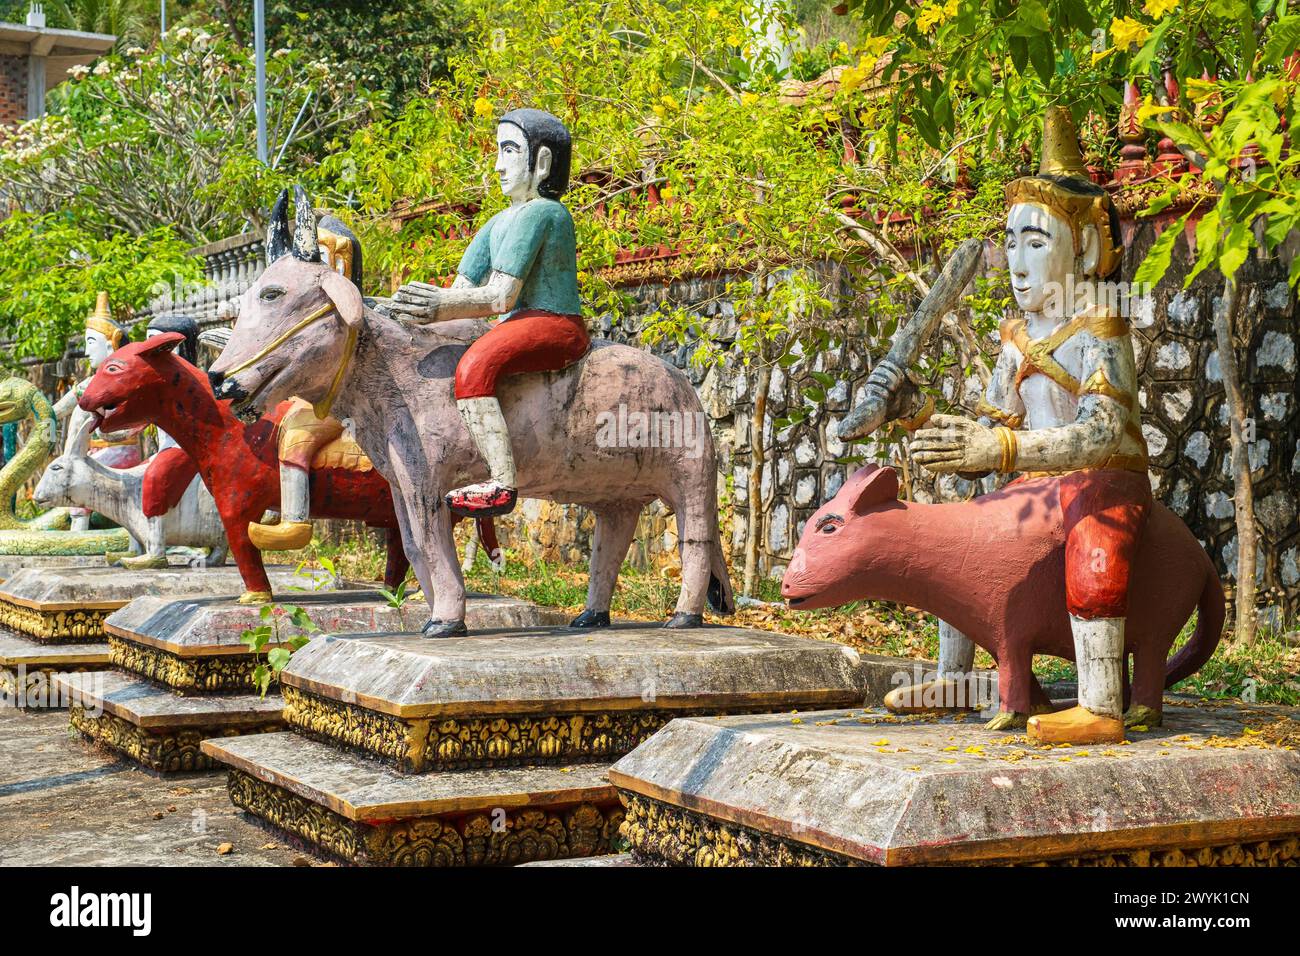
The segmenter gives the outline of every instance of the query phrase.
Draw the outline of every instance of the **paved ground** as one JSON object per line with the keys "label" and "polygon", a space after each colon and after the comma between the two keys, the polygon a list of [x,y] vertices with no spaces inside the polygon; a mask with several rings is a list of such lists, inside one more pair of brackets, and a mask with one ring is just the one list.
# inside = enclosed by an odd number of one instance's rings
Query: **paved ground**
{"label": "paved ground", "polygon": [[[227,797],[224,771],[159,777],[93,747],[68,728],[67,711],[25,713],[0,707],[0,865],[97,865],[262,866],[319,864],[319,860],[281,841],[236,810]],[[234,848],[223,855],[223,843]]]}

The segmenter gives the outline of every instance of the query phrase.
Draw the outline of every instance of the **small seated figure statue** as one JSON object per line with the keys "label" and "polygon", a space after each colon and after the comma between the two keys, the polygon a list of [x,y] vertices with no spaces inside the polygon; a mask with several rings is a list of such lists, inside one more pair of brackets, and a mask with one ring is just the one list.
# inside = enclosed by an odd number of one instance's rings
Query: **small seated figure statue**
{"label": "small seated figure statue", "polygon": [[[319,418],[311,403],[294,398],[278,426],[278,444],[280,487],[280,518],[278,523],[251,522],[248,527],[249,539],[259,550],[297,550],[305,547],[311,542],[312,526],[310,519],[310,474],[313,466],[369,471],[372,465],[339,420],[329,416]],[[317,237],[322,259],[330,268],[349,279],[361,291],[364,271],[360,240],[342,221],[329,214],[319,219]],[[317,456],[327,448],[328,461],[316,462]],[[287,194],[279,200],[287,205]],[[273,213],[272,220],[278,221],[278,213]]]}
{"label": "small seated figure statue", "polygon": [[[171,436],[157,428],[157,452],[149,458],[143,480],[142,509],[147,520],[148,540],[140,542],[143,551],[137,555],[108,555],[109,561],[132,570],[164,568],[169,564],[166,555],[167,540],[166,515],[178,505],[198,472],[194,463]],[[187,315],[165,313],[149,318],[146,328],[146,339],[176,332],[186,337],[176,348],[176,353],[192,364],[197,364],[198,326],[193,317]]]}
{"label": "small seated figure statue", "polygon": [[1029,717],[1029,737],[1040,743],[1097,743],[1123,740],[1124,648],[1130,566],[1152,504],[1146,444],[1140,427],[1135,356],[1128,325],[1100,286],[1118,270],[1121,254],[1117,213],[1106,191],[1088,181],[1072,120],[1067,110],[1055,106],[1046,115],[1042,163],[1038,174],[1013,181],[1007,188],[1006,250],[1013,294],[1022,316],[1005,318],[1000,327],[1002,350],[976,420],[938,414],[914,437],[915,460],[933,471],[983,474],[1020,472],[1025,477],[1060,475],[1060,504],[1065,522],[1066,599],[1078,667],[1078,707]]}
{"label": "small seated figure statue", "polygon": [[582,316],[577,277],[576,240],[573,220],[560,198],[568,187],[572,151],[570,134],[559,118],[538,109],[516,109],[505,114],[498,123],[496,172],[509,206],[492,217],[475,236],[460,261],[457,277],[449,289],[415,281],[404,285],[378,309],[385,314],[420,323],[501,316],[501,321],[470,345],[458,362],[454,382],[456,404],[478,451],[488,467],[490,479],[452,490],[444,499],[454,515],[482,518],[511,512],[517,500],[516,472],[511,440],[496,392],[499,378],[528,372],[559,371],[584,357],[591,344]]}
{"label": "small seated figure statue", "polygon": [[[96,308],[85,320],[84,347],[91,375],[79,381],[53,404],[54,413],[63,428],[65,453],[70,453],[74,442],[88,416],[76,404],[94,373],[108,356],[127,341],[126,329],[113,320],[107,292],[97,292]],[[113,468],[129,468],[143,461],[138,429],[112,433],[93,432],[90,438],[90,454],[99,462]],[[72,530],[85,532],[89,527],[90,513],[86,508],[71,509]]]}

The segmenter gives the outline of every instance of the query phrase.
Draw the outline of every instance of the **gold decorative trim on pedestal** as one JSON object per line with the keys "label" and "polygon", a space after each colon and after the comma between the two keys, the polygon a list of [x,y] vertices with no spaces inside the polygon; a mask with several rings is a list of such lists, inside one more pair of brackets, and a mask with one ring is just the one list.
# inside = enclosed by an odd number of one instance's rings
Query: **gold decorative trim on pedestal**
{"label": "gold decorative trim on pedestal", "polygon": [[200,751],[201,741],[215,737],[279,731],[284,729],[283,722],[277,721],[235,729],[220,726],[192,727],[155,732],[146,730],[112,714],[102,713],[97,716],[89,716],[81,705],[70,707],[70,725],[95,743],[121,753],[143,766],[159,772],[167,773],[213,769],[221,765]]}
{"label": "gold decorative trim on pedestal", "polygon": [[44,611],[16,604],[0,599],[0,626],[43,643],[80,643],[104,639],[103,621],[114,612],[108,609],[69,609]]}
{"label": "gold decorative trim on pedestal", "polygon": [[227,781],[231,800],[237,807],[341,860],[364,865],[447,867],[513,865],[540,860],[587,857],[611,852],[622,818],[622,808],[616,801],[608,804],[585,803],[544,809],[530,808],[458,815],[416,817],[372,823],[349,820],[321,805],[233,768]]}
{"label": "gold decorative trim on pedestal", "polygon": [[114,666],[180,691],[212,693],[257,693],[258,689],[253,680],[253,674],[257,661],[249,654],[211,656],[188,658],[160,649],[134,643],[110,634],[108,640],[111,661]]}
{"label": "gold decorative trim on pedestal", "polygon": [[[379,758],[410,774],[428,771],[611,760],[630,752],[674,718],[721,712],[717,709],[693,710],[617,710],[574,713],[511,715],[501,714],[479,717],[403,718],[324,698],[294,687],[282,686],[285,722],[309,737]],[[726,710],[730,713],[769,713],[771,706]]]}
{"label": "gold decorative trim on pedestal", "polygon": [[[20,690],[15,668],[0,667],[0,697],[11,702],[20,709],[48,709],[50,697],[58,697],[59,692],[53,685],[55,677],[66,674],[104,670],[104,663],[82,664],[60,663],[46,667],[30,664],[22,664],[26,686]],[[53,709],[63,709],[62,701],[56,699],[56,705]],[[33,696],[45,702],[33,702]]]}
{"label": "gold decorative trim on pedestal", "polygon": [[[837,866],[870,864],[854,858],[726,822],[627,791],[619,791],[627,812],[619,835],[626,841],[639,864],[708,867],[731,866]],[[983,865],[1149,867],[1218,866],[1300,866],[1300,834],[1270,840],[1205,846],[1168,846],[1041,860],[1008,859],[983,861]]]}

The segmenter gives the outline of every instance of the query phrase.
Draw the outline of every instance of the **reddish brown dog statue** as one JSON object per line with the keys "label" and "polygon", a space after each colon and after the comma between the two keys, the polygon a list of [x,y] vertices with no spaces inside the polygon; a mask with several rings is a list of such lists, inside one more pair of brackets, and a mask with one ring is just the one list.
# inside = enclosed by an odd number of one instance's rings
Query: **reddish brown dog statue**
{"label": "reddish brown dog statue", "polygon": [[[877,599],[907,604],[931,612],[965,633],[997,660],[1001,715],[1015,715],[1019,724],[1051,705],[1031,669],[1035,653],[1074,660],[1074,645],[1066,606],[1064,517],[1060,501],[1060,477],[1020,479],[996,492],[967,502],[931,505],[898,500],[898,476],[892,468],[869,465],[853,474],[836,496],[809,519],[782,583],[782,594],[797,610],[833,607],[856,600]],[[1159,716],[1164,690],[1204,665],[1218,644],[1224,618],[1224,596],[1216,569],[1183,521],[1158,502],[1152,508],[1131,572],[1129,621],[1124,652],[1134,660],[1129,706],[1144,706]],[[1167,664],[1165,658],[1192,611],[1200,612],[1194,635]]]}
{"label": "reddish brown dog statue", "polygon": [[[284,406],[246,426],[231,413],[228,403],[216,400],[205,373],[171,352],[185,338],[177,332],[122,346],[105,361],[82,394],[79,405],[96,416],[96,427],[114,431],[154,423],[174,438],[203,479],[217,505],[246,590],[241,603],[259,603],[271,600],[271,589],[260,552],[248,539],[248,525],[279,504],[278,460],[274,434]],[[352,519],[387,529],[388,556],[385,585],[395,589],[405,578],[409,564],[402,545],[388,483],[377,470],[314,469],[310,484],[312,517]],[[194,474],[174,476],[183,488]]]}

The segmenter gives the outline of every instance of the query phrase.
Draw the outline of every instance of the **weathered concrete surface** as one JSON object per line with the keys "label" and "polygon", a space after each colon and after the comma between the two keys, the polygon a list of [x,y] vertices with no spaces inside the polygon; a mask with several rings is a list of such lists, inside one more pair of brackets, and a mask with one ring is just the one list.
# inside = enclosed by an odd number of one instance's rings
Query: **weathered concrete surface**
{"label": "weathered concrete surface", "polygon": [[[239,639],[244,630],[262,624],[259,607],[241,606],[221,597],[194,597],[142,596],[107,617],[103,627],[108,634],[184,657],[249,653]],[[408,631],[421,625],[426,617],[424,604],[393,608],[375,591],[337,591],[280,596],[282,603],[302,607],[323,634]],[[466,623],[471,630],[552,625],[567,622],[568,615],[515,598],[473,593],[467,595]],[[285,618],[279,623],[282,642],[304,633]]]}
{"label": "weathered concrete surface", "polygon": [[53,682],[55,675],[105,667],[110,663],[109,647],[104,643],[43,644],[0,627],[0,695],[4,696],[4,703],[23,708],[60,708],[66,705],[59,700]]}
{"label": "weathered concrete surface", "polygon": [[[7,708],[0,711],[0,865],[24,866],[77,865],[256,866],[320,863],[322,859],[291,847],[239,813],[229,802],[224,773],[216,771],[164,780],[92,747],[68,730],[66,713],[25,714]],[[231,844],[232,853],[220,854],[223,844]]]}
{"label": "weathered concrete surface", "polygon": [[103,670],[60,675],[53,680],[65,702],[73,702],[89,715],[101,711],[126,721],[136,727],[153,732],[169,731],[190,728],[220,728],[233,730],[241,727],[262,725],[280,718],[282,703],[279,695],[217,695],[183,696],[119,671]]}
{"label": "weathered concrete surface", "polygon": [[[41,610],[74,609],[116,609],[136,598],[149,595],[187,596],[191,595],[230,596],[232,601],[245,590],[237,568],[178,567],[145,571],[133,571],[117,567],[100,566],[80,568],[27,568],[17,572],[0,587],[0,601]],[[334,579],[325,572],[308,569],[298,572],[287,566],[267,568],[273,587],[283,597],[294,594],[293,587],[327,590],[335,589]]]}
{"label": "weathered concrete surface", "polygon": [[[415,635],[344,635],[316,640],[299,651],[280,676],[284,686],[382,713],[408,718],[491,713],[546,713],[625,709],[830,706],[862,702],[873,660],[850,648],[826,642],[758,630],[724,627],[678,630],[628,623],[593,632],[562,627],[487,630],[465,638],[431,640]],[[896,669],[899,662],[881,658],[882,666]]]}
{"label": "weathered concrete surface", "polygon": [[0,554],[0,583],[24,568],[101,567],[105,565],[104,555],[10,555]]}
{"label": "weathered concrete surface", "polygon": [[203,752],[231,767],[325,807],[352,821],[378,821],[463,813],[504,808],[543,807],[584,802],[609,803],[616,801],[615,790],[606,778],[607,765],[589,764],[566,767],[522,767],[413,775],[402,774],[371,761],[286,731],[203,741]]}
{"label": "weathered concrete surface", "polygon": [[[908,718],[863,711],[676,719],[610,770],[611,781],[624,791],[715,821],[738,825],[784,842],[883,865],[1049,859],[1112,852],[1250,843],[1300,837],[1300,751],[1287,748],[1300,726],[1272,709],[1198,706],[1168,701],[1165,726],[1134,735],[1129,744],[1091,748],[1035,748],[1022,736],[988,732],[975,720]],[[682,831],[681,821],[659,824],[652,809],[639,826],[645,847]],[[715,847],[704,848],[710,860],[730,854],[736,845]],[[624,830],[638,850],[638,834]]]}

